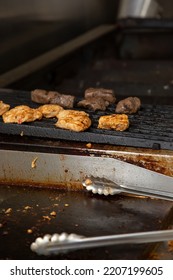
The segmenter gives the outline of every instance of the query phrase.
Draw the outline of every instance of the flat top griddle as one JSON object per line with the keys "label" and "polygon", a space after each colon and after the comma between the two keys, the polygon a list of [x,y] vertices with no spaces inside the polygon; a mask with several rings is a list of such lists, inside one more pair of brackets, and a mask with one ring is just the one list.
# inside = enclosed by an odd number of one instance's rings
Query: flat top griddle
{"label": "flat top griddle", "polygon": [[[1,117],[0,120],[0,133],[8,135],[21,135],[51,139],[68,140],[90,143],[110,144],[115,145],[136,147],[158,149],[166,149],[173,150],[173,106],[163,105],[151,105],[143,104],[140,110],[137,114],[129,115],[130,126],[128,130],[122,132],[109,130],[103,130],[97,129],[98,119],[101,115],[112,114],[116,112],[113,106],[111,106],[105,111],[101,111],[95,112],[85,109],[89,114],[92,120],[92,126],[86,131],[81,133],[56,128],[55,125],[56,119],[44,119],[30,123],[18,124],[4,124]],[[35,108],[40,105],[31,101],[30,92],[20,91],[15,90],[1,89],[0,92],[0,99],[11,105],[11,108],[18,105],[27,105]],[[80,108],[73,108],[78,110]]]}
{"label": "flat top griddle", "polygon": [[[104,235],[156,230],[167,228],[172,219],[172,202],[161,200],[156,200],[145,198],[141,199],[135,197],[113,196],[109,198],[95,195],[84,192],[73,192],[62,190],[46,188],[47,189],[16,186],[7,187],[2,185],[0,188],[0,251],[0,259],[68,259],[66,260],[80,259],[84,260],[89,259],[148,259],[152,258],[153,251],[156,244],[129,244],[103,247],[91,249],[80,250],[49,257],[39,256],[30,250],[30,245],[38,236],[42,236],[46,234],[61,233],[61,232],[74,233],[87,236],[99,236]],[[49,214],[53,211],[57,212],[55,218]],[[9,208],[11,208],[11,212],[7,213]],[[31,232],[27,232],[30,228]]]}

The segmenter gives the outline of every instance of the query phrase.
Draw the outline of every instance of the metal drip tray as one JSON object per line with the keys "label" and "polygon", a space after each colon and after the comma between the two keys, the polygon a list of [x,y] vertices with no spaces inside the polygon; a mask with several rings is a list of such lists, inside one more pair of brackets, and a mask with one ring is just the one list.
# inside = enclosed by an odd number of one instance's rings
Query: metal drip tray
{"label": "metal drip tray", "polygon": [[[82,180],[87,173],[96,174],[99,169],[105,170],[105,175],[110,165],[115,164],[115,168],[113,176],[116,176],[119,181],[122,174],[118,175],[118,166],[116,166],[116,159],[87,156],[58,154],[5,150],[0,150],[0,180],[1,184],[0,189],[0,214],[1,218],[0,237],[0,259],[45,259],[45,257],[41,257],[34,254],[30,249],[30,245],[38,236],[42,236],[47,233],[75,232],[80,235],[91,236],[95,236],[122,233],[156,230],[168,227],[172,218],[172,202],[161,200],[118,195],[111,197],[105,197],[94,195],[83,190],[81,183]],[[59,259],[142,259],[151,258],[155,244],[141,244],[137,245],[122,245],[72,252],[58,256]],[[50,215],[54,210],[55,216]],[[57,257],[49,257],[53,260]]]}

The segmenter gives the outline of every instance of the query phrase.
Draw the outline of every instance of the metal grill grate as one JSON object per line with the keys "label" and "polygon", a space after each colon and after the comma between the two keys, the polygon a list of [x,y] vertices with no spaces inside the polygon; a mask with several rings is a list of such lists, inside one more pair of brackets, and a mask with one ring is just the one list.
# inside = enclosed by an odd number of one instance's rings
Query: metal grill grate
{"label": "metal grill grate", "polygon": [[[98,119],[101,115],[110,114],[114,114],[114,108],[110,107],[106,112],[101,111],[94,113],[89,110],[84,110],[89,113],[92,120],[92,126],[86,131],[81,133],[56,128],[55,125],[56,119],[44,119],[30,123],[25,123],[20,125],[16,124],[6,124],[0,119],[0,134],[17,135],[21,135],[44,138],[62,140],[67,140],[85,142],[109,144],[124,146],[158,149],[166,149],[173,150],[173,106],[149,105],[144,104],[139,112],[136,114],[129,116],[130,126],[128,130],[122,132],[109,130],[103,130],[97,129]],[[38,107],[38,104],[33,103],[30,98],[30,92],[7,90],[0,90],[0,99],[9,104],[13,107],[17,105],[28,105],[32,107]]]}

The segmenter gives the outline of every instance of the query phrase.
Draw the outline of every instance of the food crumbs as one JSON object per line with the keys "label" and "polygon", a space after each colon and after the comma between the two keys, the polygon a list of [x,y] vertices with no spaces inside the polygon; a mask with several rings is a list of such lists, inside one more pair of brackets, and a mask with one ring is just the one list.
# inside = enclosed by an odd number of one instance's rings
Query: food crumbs
{"label": "food crumbs", "polygon": [[36,162],[38,158],[37,156],[32,162],[31,164],[31,168],[36,168]]}
{"label": "food crumbs", "polygon": [[86,179],[85,182],[86,187],[87,186],[92,184],[92,183],[91,179]]}
{"label": "food crumbs", "polygon": [[10,214],[12,212],[12,208],[8,208],[5,212],[5,214]]}
{"label": "food crumbs", "polygon": [[48,216],[43,216],[43,218],[50,221],[52,219]]}
{"label": "food crumbs", "polygon": [[87,148],[91,148],[92,146],[92,144],[91,143],[87,143],[86,146]]}
{"label": "food crumbs", "polygon": [[28,229],[27,232],[29,234],[33,233],[32,229]]}
{"label": "food crumbs", "polygon": [[50,214],[50,215],[55,217],[56,216],[56,212],[54,211],[53,210]]}
{"label": "food crumbs", "polygon": [[68,207],[70,205],[68,204],[64,204],[65,207]]}
{"label": "food crumbs", "polygon": [[25,206],[24,209],[27,210],[31,209],[33,207],[27,206]]}

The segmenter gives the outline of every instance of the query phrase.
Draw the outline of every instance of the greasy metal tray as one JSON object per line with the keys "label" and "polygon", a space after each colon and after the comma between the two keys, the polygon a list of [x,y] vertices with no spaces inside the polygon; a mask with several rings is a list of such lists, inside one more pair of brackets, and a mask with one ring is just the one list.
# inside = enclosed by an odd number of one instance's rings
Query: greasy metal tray
{"label": "greasy metal tray", "polygon": [[[44,119],[30,123],[18,124],[4,124],[1,117],[0,122],[0,134],[17,135],[21,135],[52,139],[67,140],[96,143],[102,143],[125,146],[159,149],[166,149],[173,150],[173,145],[172,141],[173,135],[173,106],[150,105],[142,104],[140,111],[136,114],[129,116],[130,126],[128,130],[122,132],[109,130],[103,130],[97,129],[98,119],[101,115],[108,114],[112,114],[115,112],[113,107],[109,107],[106,112],[100,111],[94,113],[89,110],[84,110],[89,113],[92,120],[92,126],[86,131],[81,133],[56,128],[55,125],[56,119]],[[19,91],[0,89],[0,99],[9,104],[13,107],[17,105],[28,105],[32,107],[38,107],[39,105],[31,101],[30,92]]]}
{"label": "greasy metal tray", "polygon": [[[172,220],[172,202],[156,200],[145,198],[127,197],[121,196],[105,197],[99,196],[84,192],[70,192],[65,190],[24,187],[20,186],[16,187],[13,186],[9,187],[1,185],[0,188],[0,250],[0,259],[96,259],[149,259],[153,257],[153,251],[156,244],[146,244],[120,245],[81,250],[70,252],[51,257],[38,256],[30,250],[30,245],[38,236],[42,236],[48,233],[50,234],[63,232],[80,234],[88,237],[132,232],[148,231],[167,228]],[[56,216],[50,216],[52,211],[56,211]],[[164,255],[162,251],[162,259]]]}

